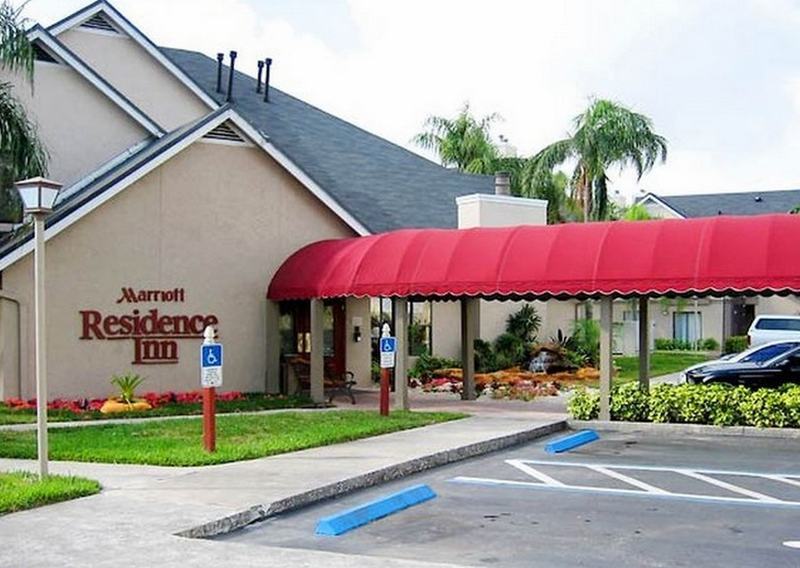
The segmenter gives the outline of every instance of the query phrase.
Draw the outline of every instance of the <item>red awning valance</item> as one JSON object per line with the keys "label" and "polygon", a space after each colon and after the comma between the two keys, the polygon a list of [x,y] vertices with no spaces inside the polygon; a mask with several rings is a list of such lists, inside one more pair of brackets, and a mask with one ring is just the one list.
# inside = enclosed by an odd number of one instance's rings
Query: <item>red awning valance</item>
{"label": "red awning valance", "polygon": [[529,298],[659,295],[720,295],[738,293],[752,294],[800,292],[800,215],[770,215],[749,217],[725,216],[685,220],[585,223],[458,230],[419,229],[398,231],[372,236],[317,242],[294,253],[280,268],[269,286],[268,297],[274,300],[375,296]]}

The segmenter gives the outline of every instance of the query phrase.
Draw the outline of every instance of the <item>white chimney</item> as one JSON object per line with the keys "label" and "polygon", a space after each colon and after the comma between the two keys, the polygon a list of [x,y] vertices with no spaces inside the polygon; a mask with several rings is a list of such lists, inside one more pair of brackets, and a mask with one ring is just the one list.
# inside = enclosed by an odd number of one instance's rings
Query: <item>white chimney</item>
{"label": "white chimney", "polygon": [[522,225],[547,225],[547,200],[516,197],[510,196],[510,175],[506,172],[498,172],[495,177],[495,194],[472,194],[456,198],[458,213],[458,228],[489,227],[500,227]]}

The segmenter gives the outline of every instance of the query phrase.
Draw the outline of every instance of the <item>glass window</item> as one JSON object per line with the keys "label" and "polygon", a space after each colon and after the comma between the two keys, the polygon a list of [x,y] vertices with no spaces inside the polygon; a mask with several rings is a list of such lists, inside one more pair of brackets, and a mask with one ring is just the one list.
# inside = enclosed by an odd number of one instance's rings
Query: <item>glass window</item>
{"label": "glass window", "polygon": [[294,334],[294,320],[293,315],[289,313],[285,313],[280,316],[279,323],[279,330],[281,350],[281,354],[293,354],[298,352]]}
{"label": "glass window", "polygon": [[758,321],[756,325],[756,329],[771,330],[779,330],[800,331],[800,319],[788,318],[784,319],[780,318],[763,318]]}
{"label": "glass window", "polygon": [[748,362],[763,363],[787,352],[790,350],[798,347],[798,343],[780,343],[782,344],[769,345],[755,350],[751,353],[741,359],[742,362]]}
{"label": "glass window", "polygon": [[432,352],[432,346],[431,342],[432,334],[432,307],[430,301],[411,301],[409,304],[409,326],[408,333],[409,355],[413,356],[417,356]]}
{"label": "glass window", "polygon": [[702,314],[699,312],[675,312],[673,315],[673,338],[677,340],[692,342],[698,341],[702,335]]}
{"label": "glass window", "polygon": [[330,357],[334,355],[334,321],[333,306],[327,305],[324,307],[323,330],[323,352],[325,357]]}

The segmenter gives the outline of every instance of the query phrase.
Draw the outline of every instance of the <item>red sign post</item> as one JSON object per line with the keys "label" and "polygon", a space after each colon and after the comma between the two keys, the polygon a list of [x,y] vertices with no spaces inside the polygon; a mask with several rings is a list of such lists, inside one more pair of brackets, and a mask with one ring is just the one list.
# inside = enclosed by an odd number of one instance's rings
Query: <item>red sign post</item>
{"label": "red sign post", "polygon": [[203,389],[203,433],[204,449],[209,452],[214,452],[216,445],[216,430],[215,425],[216,403],[216,389],[213,387]]}
{"label": "red sign post", "polygon": [[379,405],[380,415],[385,416],[389,415],[390,385],[390,376],[391,372],[389,368],[381,368],[380,379],[380,394]]}
{"label": "red sign post", "polygon": [[216,387],[222,387],[223,346],[215,341],[215,332],[211,326],[206,326],[204,333],[204,341],[200,350],[201,384],[203,391],[203,439],[205,451],[215,452],[216,442],[215,414],[216,410]]}
{"label": "red sign post", "polygon": [[388,324],[384,323],[382,327],[382,333],[379,341],[380,363],[381,370],[380,379],[380,394],[379,405],[380,415],[385,416],[389,416],[390,381],[391,375],[391,371],[395,365],[395,355],[397,347],[397,343],[396,338],[390,336],[390,329]]}

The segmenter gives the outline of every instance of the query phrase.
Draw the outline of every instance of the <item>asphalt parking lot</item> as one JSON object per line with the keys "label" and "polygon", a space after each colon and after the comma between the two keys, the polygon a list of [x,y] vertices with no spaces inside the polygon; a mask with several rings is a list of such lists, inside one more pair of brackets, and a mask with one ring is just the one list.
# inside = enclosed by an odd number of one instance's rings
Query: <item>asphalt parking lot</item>
{"label": "asphalt parking lot", "polygon": [[[785,541],[800,541],[800,442],[789,440],[685,437],[672,439],[635,434],[601,433],[601,440],[565,454],[551,456],[544,452],[545,443],[555,437],[423,473],[260,523],[219,539],[257,546],[274,546],[480,566],[800,566],[800,550],[784,545]],[[337,537],[314,535],[315,523],[321,518],[418,483],[428,483],[439,497]]]}

